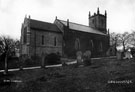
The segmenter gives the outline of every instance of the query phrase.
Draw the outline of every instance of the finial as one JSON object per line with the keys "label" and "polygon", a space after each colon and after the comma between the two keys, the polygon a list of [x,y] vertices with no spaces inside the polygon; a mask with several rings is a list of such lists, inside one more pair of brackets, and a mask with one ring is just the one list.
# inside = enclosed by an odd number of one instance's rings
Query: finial
{"label": "finial", "polygon": [[54,18],[57,19],[57,16]]}
{"label": "finial", "polygon": [[100,11],[99,10],[99,6],[97,9],[97,13],[98,15]]}
{"label": "finial", "polygon": [[89,10],[89,19],[91,16],[91,14]]}
{"label": "finial", "polygon": [[27,18],[27,14],[25,14],[25,18]]}
{"label": "finial", "polygon": [[108,36],[110,34],[109,29],[108,27]]}
{"label": "finial", "polygon": [[105,15],[107,18],[107,11],[105,9]]}
{"label": "finial", "polygon": [[29,14],[29,20],[31,18]]}
{"label": "finial", "polygon": [[67,19],[67,27],[69,27],[69,19]]}

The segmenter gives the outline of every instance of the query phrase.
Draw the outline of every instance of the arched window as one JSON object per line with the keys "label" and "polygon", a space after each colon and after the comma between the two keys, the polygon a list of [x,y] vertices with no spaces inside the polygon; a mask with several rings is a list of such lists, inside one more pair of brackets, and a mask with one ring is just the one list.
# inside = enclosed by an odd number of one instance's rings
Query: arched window
{"label": "arched window", "polygon": [[80,49],[80,40],[77,38],[75,41],[75,49],[78,50]]}
{"label": "arched window", "polygon": [[91,48],[94,48],[94,45],[93,40],[90,40]]}
{"label": "arched window", "polygon": [[100,44],[100,51],[103,51],[103,45],[101,41]]}

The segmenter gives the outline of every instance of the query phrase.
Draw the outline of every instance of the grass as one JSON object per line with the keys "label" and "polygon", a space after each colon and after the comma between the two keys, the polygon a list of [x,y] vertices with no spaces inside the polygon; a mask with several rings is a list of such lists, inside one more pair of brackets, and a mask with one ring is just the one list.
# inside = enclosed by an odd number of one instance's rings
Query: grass
{"label": "grass", "polygon": [[[135,62],[133,61],[124,60],[108,59],[102,59],[98,60],[93,60],[91,66],[77,67],[75,66],[77,65],[71,65],[62,67],[43,69],[26,70],[14,72],[10,72],[10,76],[6,76],[11,80],[20,80],[23,82],[19,82],[15,83],[14,82],[7,84],[2,84],[0,88],[0,92],[135,92]],[[122,81],[129,80],[133,82],[131,83],[114,83],[109,83],[107,82],[112,80],[113,81]],[[1,79],[6,77],[1,76]]]}
{"label": "grass", "polygon": [[[41,61],[39,60],[34,60],[36,61],[29,59],[24,61],[23,63],[16,58],[14,59],[10,58],[12,59],[8,59],[8,69],[11,69],[18,68],[22,65],[24,66],[22,67],[27,67],[40,66],[41,65]],[[3,62],[2,60],[0,63],[0,70],[4,70],[5,64],[4,60]]]}

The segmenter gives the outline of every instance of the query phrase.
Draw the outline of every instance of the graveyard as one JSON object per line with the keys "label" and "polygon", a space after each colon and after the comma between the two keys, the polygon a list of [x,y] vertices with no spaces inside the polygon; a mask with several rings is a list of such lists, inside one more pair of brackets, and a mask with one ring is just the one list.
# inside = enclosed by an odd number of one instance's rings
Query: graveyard
{"label": "graveyard", "polygon": [[87,66],[74,64],[62,66],[61,67],[43,68],[28,70],[9,72],[9,76],[3,76],[2,72],[0,75],[0,92],[135,92],[135,61],[132,59],[117,60],[116,58],[102,58],[100,59],[96,59],[91,61],[91,65]]}

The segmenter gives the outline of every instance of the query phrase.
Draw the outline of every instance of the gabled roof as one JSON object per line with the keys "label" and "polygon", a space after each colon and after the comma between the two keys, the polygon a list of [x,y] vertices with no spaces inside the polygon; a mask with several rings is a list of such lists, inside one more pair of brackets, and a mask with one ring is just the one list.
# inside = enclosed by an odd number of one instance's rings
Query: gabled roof
{"label": "gabled roof", "polygon": [[57,32],[61,32],[55,24],[44,22],[36,20],[30,19],[30,27],[33,28],[43,30],[53,31]]}
{"label": "gabled roof", "polygon": [[[88,26],[75,23],[71,22],[69,22],[69,28],[74,30],[86,32],[91,33],[103,35],[108,35],[106,34],[105,34],[99,31],[98,30]],[[67,26],[67,21],[61,20],[56,19],[59,21],[66,26]]]}

